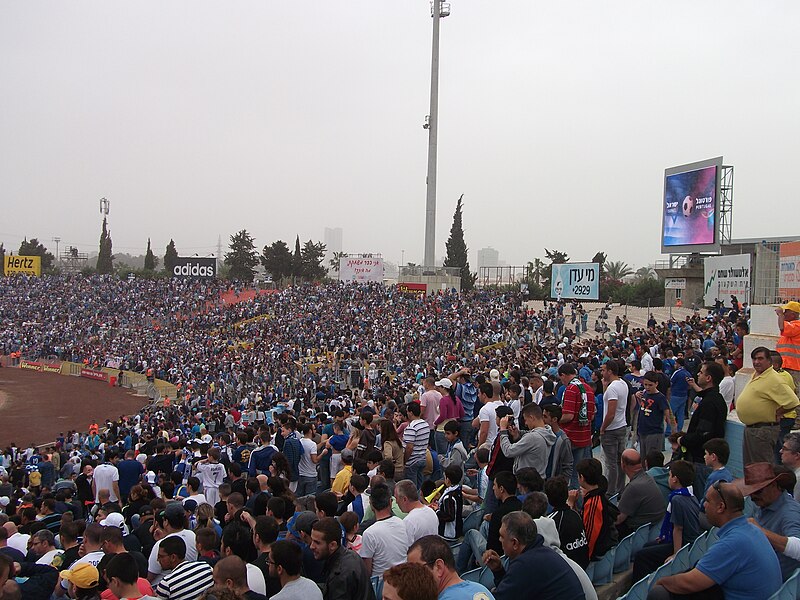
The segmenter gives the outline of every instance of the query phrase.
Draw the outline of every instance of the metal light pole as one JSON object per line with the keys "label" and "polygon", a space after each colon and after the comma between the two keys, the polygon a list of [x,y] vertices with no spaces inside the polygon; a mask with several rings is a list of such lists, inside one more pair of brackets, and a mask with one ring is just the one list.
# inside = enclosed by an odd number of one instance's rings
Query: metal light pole
{"label": "metal light pole", "polygon": [[52,241],[56,243],[56,265],[59,264],[60,260],[59,249],[59,244],[61,240],[60,236],[56,236],[52,238]]}
{"label": "metal light pole", "polygon": [[433,0],[431,10],[433,21],[431,73],[430,104],[430,111],[424,127],[428,129],[429,137],[427,179],[425,238],[423,267],[427,270],[435,268],[435,237],[436,203],[437,161],[438,127],[438,90],[439,68],[439,41],[440,19],[450,14],[450,4],[439,0]]}

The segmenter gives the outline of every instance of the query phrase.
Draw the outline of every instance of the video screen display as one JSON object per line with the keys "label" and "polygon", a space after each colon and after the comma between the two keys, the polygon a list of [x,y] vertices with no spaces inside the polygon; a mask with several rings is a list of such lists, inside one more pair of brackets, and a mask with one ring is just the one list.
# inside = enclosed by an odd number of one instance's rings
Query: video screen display
{"label": "video screen display", "polygon": [[706,249],[711,250],[719,244],[717,232],[719,181],[722,158],[668,169],[665,174],[665,180],[663,212],[662,251],[669,252]]}

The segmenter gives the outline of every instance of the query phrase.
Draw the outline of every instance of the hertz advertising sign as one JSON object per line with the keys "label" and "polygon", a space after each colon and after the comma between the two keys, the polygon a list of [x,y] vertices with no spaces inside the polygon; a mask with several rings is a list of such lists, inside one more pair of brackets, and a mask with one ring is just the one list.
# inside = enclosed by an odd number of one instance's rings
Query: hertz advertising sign
{"label": "hertz advertising sign", "polygon": [[41,276],[41,256],[24,256],[6,255],[4,261],[4,273],[8,275],[27,274],[25,275]]}

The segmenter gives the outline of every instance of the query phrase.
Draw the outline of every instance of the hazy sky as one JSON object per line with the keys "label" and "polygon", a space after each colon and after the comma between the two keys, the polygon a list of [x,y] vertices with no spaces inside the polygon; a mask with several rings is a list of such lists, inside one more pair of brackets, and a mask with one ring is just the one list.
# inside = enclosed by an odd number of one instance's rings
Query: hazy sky
{"label": "hazy sky", "polygon": [[[0,239],[14,251],[24,236],[37,237],[54,250],[53,235],[86,251],[97,251],[100,227],[99,198],[108,197],[114,251],[142,254],[149,236],[159,256],[171,236],[181,253],[215,253],[217,240],[246,227],[260,248],[277,239],[323,239],[323,227],[343,227],[346,252],[382,252],[388,260],[422,262],[428,133],[422,127],[429,103],[431,35],[430,5],[423,0],[282,2],[264,0],[147,2],[3,0],[0,9]],[[437,255],[443,255],[457,197],[464,193],[464,223],[473,269],[478,248],[492,245],[509,265],[543,256],[543,247],[565,250],[573,260],[588,260],[599,250],[638,266],[658,259],[663,173],[667,167],[721,155],[735,167],[734,238],[798,234],[796,167],[800,151],[800,1],[575,1],[565,2],[452,0],[452,15],[442,21]]]}

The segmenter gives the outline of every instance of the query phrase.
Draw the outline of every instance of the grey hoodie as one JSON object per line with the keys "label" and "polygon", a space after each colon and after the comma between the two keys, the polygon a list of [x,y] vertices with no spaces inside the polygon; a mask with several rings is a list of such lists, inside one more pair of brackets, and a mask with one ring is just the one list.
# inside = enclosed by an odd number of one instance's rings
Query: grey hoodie
{"label": "grey hoodie", "polygon": [[543,479],[545,478],[550,449],[556,441],[556,437],[549,426],[543,426],[523,433],[520,439],[512,444],[507,430],[499,432],[502,452],[506,457],[514,458],[514,473],[518,472],[521,468],[530,467],[535,468]]}

